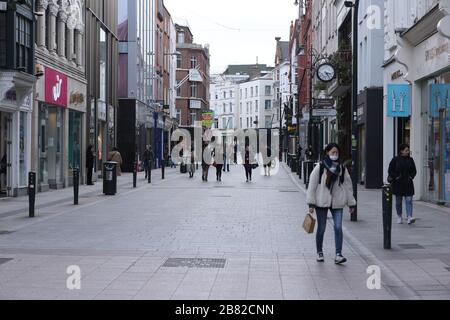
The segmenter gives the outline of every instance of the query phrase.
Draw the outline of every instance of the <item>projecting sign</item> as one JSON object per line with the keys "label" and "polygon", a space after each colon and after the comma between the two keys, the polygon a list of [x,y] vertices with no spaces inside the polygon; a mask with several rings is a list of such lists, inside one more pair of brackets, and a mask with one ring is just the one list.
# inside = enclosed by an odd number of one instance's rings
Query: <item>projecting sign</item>
{"label": "projecting sign", "polygon": [[333,117],[337,116],[337,110],[333,108],[316,108],[312,110],[312,116],[315,117]]}
{"label": "projecting sign", "polygon": [[190,69],[189,74],[189,81],[194,82],[203,82],[203,79],[200,73],[197,69]]}
{"label": "projecting sign", "polygon": [[410,117],[411,113],[411,86],[407,84],[388,84],[387,107],[388,105],[387,116],[390,117],[405,118]]}
{"label": "projecting sign", "polygon": [[317,107],[333,107],[335,104],[335,99],[331,98],[329,99],[314,99],[314,106]]}
{"label": "projecting sign", "polygon": [[0,2],[0,11],[7,11],[7,2],[2,2],[4,1]]}

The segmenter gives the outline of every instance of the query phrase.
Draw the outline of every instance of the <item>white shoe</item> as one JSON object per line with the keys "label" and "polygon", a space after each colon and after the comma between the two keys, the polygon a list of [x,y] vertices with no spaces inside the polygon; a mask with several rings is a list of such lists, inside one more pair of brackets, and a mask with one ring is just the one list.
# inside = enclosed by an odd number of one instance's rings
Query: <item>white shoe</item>
{"label": "white shoe", "polygon": [[347,262],[347,259],[345,258],[341,255],[337,255],[335,259],[335,264],[339,264],[337,265],[343,264]]}
{"label": "white shoe", "polygon": [[317,258],[317,262],[324,262],[324,257],[323,253],[319,253]]}
{"label": "white shoe", "polygon": [[403,222],[403,218],[401,217],[397,217],[397,224],[402,224]]}
{"label": "white shoe", "polygon": [[416,219],[411,217],[412,218],[408,218],[408,224],[410,225],[415,223],[416,221]]}

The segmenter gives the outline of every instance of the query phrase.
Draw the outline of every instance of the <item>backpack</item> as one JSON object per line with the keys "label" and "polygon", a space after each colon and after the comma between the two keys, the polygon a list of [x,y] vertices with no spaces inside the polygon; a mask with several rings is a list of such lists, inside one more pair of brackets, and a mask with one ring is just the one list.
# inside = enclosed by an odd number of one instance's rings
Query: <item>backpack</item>
{"label": "backpack", "polygon": [[[324,164],[321,161],[320,165],[319,178],[319,185],[321,184],[323,175],[325,168]],[[345,171],[346,169],[344,165],[341,165],[342,171],[342,173],[339,180],[339,184],[342,185],[344,183],[345,177]]]}

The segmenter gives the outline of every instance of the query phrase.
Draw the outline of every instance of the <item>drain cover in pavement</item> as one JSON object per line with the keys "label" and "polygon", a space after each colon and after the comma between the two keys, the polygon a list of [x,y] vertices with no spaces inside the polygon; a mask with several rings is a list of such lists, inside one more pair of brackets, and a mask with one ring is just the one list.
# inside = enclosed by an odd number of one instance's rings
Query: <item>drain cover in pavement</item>
{"label": "drain cover in pavement", "polygon": [[221,269],[225,267],[226,259],[215,259],[193,258],[170,258],[164,263],[163,267],[168,268],[188,267],[189,268],[216,268]]}
{"label": "drain cover in pavement", "polygon": [[398,246],[404,249],[425,249],[424,247],[417,244],[399,244]]}
{"label": "drain cover in pavement", "polygon": [[0,231],[0,235],[7,235],[12,233],[14,232],[8,231]]}
{"label": "drain cover in pavement", "polygon": [[0,258],[0,265],[1,265],[13,260],[14,259],[4,258]]}

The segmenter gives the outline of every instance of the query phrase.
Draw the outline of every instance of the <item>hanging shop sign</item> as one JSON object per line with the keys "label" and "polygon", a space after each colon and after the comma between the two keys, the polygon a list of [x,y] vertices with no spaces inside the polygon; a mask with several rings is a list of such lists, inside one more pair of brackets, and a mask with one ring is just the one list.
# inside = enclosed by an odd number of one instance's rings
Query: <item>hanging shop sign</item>
{"label": "hanging shop sign", "polygon": [[194,82],[203,82],[203,79],[199,71],[200,70],[194,69],[190,69],[189,72],[189,81]]}
{"label": "hanging shop sign", "polygon": [[387,116],[397,118],[407,118],[411,116],[411,86],[407,84],[388,84],[387,107]]}
{"label": "hanging shop sign", "polygon": [[432,84],[430,92],[432,117],[436,118],[439,117],[440,112],[444,112],[445,111],[450,112],[450,84]]}
{"label": "hanging shop sign", "polygon": [[315,117],[333,117],[337,116],[337,110],[333,108],[314,108],[312,111],[312,116]]}
{"label": "hanging shop sign", "polygon": [[213,113],[211,112],[206,112],[202,113],[202,126],[207,128],[211,128],[213,124]]}

